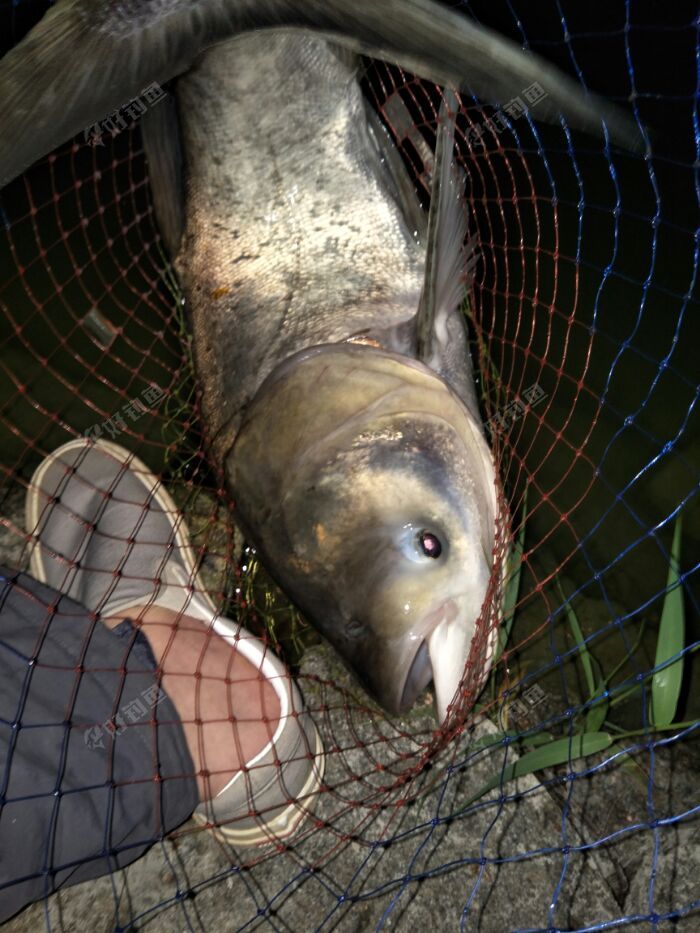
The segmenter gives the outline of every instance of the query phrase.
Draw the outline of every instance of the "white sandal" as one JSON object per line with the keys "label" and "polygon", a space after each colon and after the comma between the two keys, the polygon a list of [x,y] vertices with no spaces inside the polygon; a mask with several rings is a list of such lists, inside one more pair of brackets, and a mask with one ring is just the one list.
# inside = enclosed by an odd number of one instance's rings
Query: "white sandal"
{"label": "white sandal", "polygon": [[217,835],[236,846],[256,845],[292,834],[307,813],[305,805],[321,786],[325,760],[320,736],[288,671],[264,644],[239,625],[220,616],[196,575],[196,562],[183,517],[163,485],[136,456],[112,442],[81,438],[61,446],[42,462],[34,473],[26,501],[26,525],[34,540],[30,561],[30,574],[104,617],[123,615],[136,606],[154,605],[199,618],[262,672],[275,690],[280,706],[280,719],[272,740],[211,800],[201,803],[194,814],[195,820],[210,825]]}

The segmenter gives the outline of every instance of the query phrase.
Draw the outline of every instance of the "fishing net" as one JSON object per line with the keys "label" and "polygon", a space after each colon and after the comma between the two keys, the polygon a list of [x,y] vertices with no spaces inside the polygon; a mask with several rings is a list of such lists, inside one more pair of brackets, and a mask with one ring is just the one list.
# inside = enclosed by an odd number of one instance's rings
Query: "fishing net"
{"label": "fishing net", "polygon": [[[110,440],[133,452],[159,476],[185,517],[206,589],[220,610],[266,640],[293,670],[325,745],[326,769],[321,792],[296,837],[257,849],[235,849],[191,821],[155,843],[147,855],[126,869],[35,904],[7,929],[75,929],[89,912],[104,928],[203,929],[363,929],[424,924],[483,931],[685,927],[698,924],[700,842],[697,734],[700,711],[697,484],[698,208],[697,13],[693,3],[659,4],[627,1],[598,7],[569,3],[462,3],[463,11],[547,58],[594,91],[626,107],[648,133],[646,154],[626,152],[603,140],[533,121],[544,90],[535,83],[500,108],[487,107],[464,93],[456,131],[478,261],[467,313],[480,402],[500,480],[499,520],[493,576],[454,712],[444,729],[436,728],[430,691],[402,718],[383,715],[267,577],[253,549],[236,534],[222,476],[208,463],[186,309],[155,222],[138,116],[173,90],[151,85],[135,105],[61,146],[0,193],[0,547],[4,567],[25,570],[33,529],[25,527],[24,500],[34,469],[56,447],[82,435]],[[388,65],[368,62],[363,89],[392,135],[427,206],[440,91]],[[25,0],[0,5],[3,51],[18,42],[49,4]],[[486,645],[497,626],[496,660],[484,686]]]}

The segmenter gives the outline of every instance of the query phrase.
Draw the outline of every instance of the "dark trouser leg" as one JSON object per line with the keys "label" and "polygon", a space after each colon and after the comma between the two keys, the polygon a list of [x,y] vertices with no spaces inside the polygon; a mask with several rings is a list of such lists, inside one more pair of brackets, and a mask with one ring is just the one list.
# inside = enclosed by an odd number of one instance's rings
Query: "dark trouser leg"
{"label": "dark trouser leg", "polygon": [[0,568],[0,923],[30,903],[60,888],[102,875],[133,862],[158,840],[187,819],[199,802],[193,766],[177,714],[168,697],[158,687],[154,663],[147,641],[126,622],[111,631],[85,609],[28,576]]}

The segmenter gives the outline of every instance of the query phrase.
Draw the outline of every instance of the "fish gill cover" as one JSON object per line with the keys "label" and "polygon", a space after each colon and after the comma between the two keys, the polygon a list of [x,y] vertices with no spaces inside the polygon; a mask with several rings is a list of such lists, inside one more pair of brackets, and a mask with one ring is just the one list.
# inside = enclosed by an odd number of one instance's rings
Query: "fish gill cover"
{"label": "fish gill cover", "polygon": [[[156,224],[139,122],[146,109],[162,105],[171,88],[155,84],[33,166],[0,193],[0,535],[4,567],[25,569],[32,536],[24,528],[24,497],[35,467],[57,446],[82,435],[111,440],[136,453],[162,480],[186,518],[206,587],[217,606],[268,641],[293,669],[325,746],[327,772],[310,816],[294,837],[259,849],[236,850],[189,821],[124,871],[53,896],[7,926],[74,930],[88,908],[121,930],[147,924],[156,929],[367,929],[384,925],[489,931],[697,927],[699,853],[700,680],[697,569],[700,551],[697,493],[698,202],[697,11],[692,3],[453,3],[454,7],[556,64],[581,84],[633,113],[648,147],[638,154],[561,126],[535,122],[544,89],[532,84],[499,109],[462,94],[455,141],[465,175],[470,234],[478,242],[473,288],[465,305],[482,414],[501,483],[494,573],[461,686],[459,712],[440,730],[427,692],[410,713],[389,718],[370,700],[264,574],[254,549],[237,538],[223,477],[208,463],[186,309]],[[427,208],[441,90],[388,65],[369,61],[362,88],[388,129]],[[5,52],[37,22],[49,4],[26,0],[0,4],[0,36]],[[497,658],[484,689],[480,659],[493,628],[499,627]],[[9,804],[10,757],[0,770],[0,835]]]}

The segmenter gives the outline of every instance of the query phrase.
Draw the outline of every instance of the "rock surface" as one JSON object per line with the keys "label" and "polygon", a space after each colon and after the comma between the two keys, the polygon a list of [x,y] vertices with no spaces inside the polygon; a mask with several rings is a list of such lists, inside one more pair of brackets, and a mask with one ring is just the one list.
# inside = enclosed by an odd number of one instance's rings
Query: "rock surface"
{"label": "rock surface", "polygon": [[[650,778],[651,752],[643,738],[635,758],[621,757],[596,771],[597,756],[575,763],[576,779],[570,782],[551,771],[509,782],[469,804],[470,798],[514,756],[488,718],[455,739],[403,785],[397,778],[420,762],[435,725],[426,706],[405,719],[388,721],[377,714],[326,647],[315,647],[304,656],[300,682],[324,739],[327,755],[325,790],[315,803],[313,816],[286,850],[235,851],[190,821],[123,872],[66,890],[24,911],[5,926],[6,933],[33,933],[44,928],[78,933],[133,929],[154,931],[227,931],[262,928],[303,933],[321,928],[353,933],[378,928],[408,930],[463,930],[493,933],[515,930],[577,930],[658,914],[658,929],[699,929],[700,832],[697,742],[655,747]],[[22,555],[22,494],[13,492],[3,505],[8,524],[0,526],[0,560],[16,566]],[[654,900],[649,902],[650,880],[655,865]],[[685,822],[673,822],[673,816],[688,812]]]}

